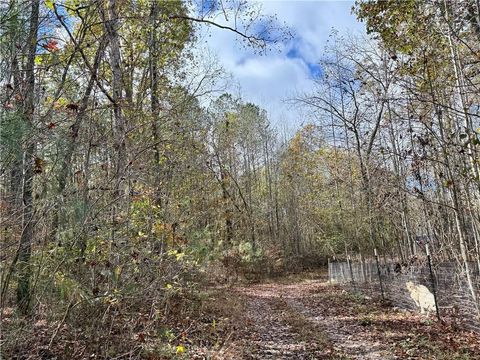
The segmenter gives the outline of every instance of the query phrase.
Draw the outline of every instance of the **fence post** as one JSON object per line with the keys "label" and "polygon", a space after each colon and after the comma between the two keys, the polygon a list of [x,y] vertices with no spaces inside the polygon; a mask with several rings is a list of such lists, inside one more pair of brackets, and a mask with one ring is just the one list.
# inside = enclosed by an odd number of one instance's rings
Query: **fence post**
{"label": "fence post", "polygon": [[426,245],[426,252],[428,263],[430,275],[431,284],[432,286],[434,299],[437,319],[440,321],[441,319],[440,320],[439,308],[437,298],[437,292],[436,283],[434,275],[432,268],[432,263],[428,243]]}
{"label": "fence post", "polygon": [[354,291],[356,291],[355,283],[354,279],[352,266],[351,262],[351,258],[349,254],[347,257],[347,260],[349,268],[351,281]]}
{"label": "fence post", "polygon": [[360,253],[361,271],[363,279],[363,283],[367,283],[368,281],[367,276],[367,272],[365,264],[365,259],[363,254],[361,253]]}
{"label": "fence post", "polygon": [[382,281],[381,274],[378,257],[377,249],[375,247],[374,252],[375,259],[376,261],[377,271],[379,279],[380,286],[382,298],[382,300],[385,300],[383,285]]}

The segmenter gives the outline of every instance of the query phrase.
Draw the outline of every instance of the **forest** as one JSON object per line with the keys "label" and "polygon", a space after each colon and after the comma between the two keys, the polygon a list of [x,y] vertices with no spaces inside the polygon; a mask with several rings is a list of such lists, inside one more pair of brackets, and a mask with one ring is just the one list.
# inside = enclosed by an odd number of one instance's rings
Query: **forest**
{"label": "forest", "polygon": [[[351,14],[366,28],[363,34],[331,32],[307,89],[293,89],[283,100],[292,114],[302,114],[302,124],[287,132],[274,113],[245,98],[217,57],[203,46],[209,29],[234,34],[238,48],[259,58],[281,49],[298,34],[280,17],[263,11],[262,1],[232,0],[4,0],[0,1],[0,359],[480,359],[480,31],[480,4],[478,0],[360,0],[351,3]],[[433,281],[420,286],[439,292],[440,306],[435,302],[441,322],[431,315],[399,311],[385,300],[390,267],[411,277],[426,266],[427,254]],[[382,294],[359,292],[351,263],[362,265],[363,281],[367,282],[364,264],[376,261]],[[445,274],[465,301],[459,305],[443,303],[441,274]],[[344,261],[352,275],[345,284],[332,284],[331,264]],[[461,324],[467,318],[473,328]]]}

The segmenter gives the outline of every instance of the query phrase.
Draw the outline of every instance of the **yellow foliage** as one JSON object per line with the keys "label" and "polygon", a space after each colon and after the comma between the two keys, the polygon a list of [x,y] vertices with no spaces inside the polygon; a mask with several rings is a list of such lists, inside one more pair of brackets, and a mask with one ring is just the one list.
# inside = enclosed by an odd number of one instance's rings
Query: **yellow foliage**
{"label": "yellow foliage", "polygon": [[54,9],[54,1],[52,0],[45,0],[44,2],[46,7],[51,10],[53,11]]}
{"label": "yellow foliage", "polygon": [[185,347],[181,345],[178,345],[176,348],[176,354],[183,354],[185,351]]}

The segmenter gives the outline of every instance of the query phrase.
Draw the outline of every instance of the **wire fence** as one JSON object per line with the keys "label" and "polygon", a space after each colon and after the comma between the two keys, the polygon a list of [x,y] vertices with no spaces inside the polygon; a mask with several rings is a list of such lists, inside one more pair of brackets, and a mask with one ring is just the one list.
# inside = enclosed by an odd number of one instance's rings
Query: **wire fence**
{"label": "wire fence", "polygon": [[456,262],[445,262],[429,266],[428,258],[422,258],[408,264],[392,261],[379,261],[378,257],[371,259],[350,259],[329,261],[328,265],[329,281],[372,296],[380,296],[392,303],[396,307],[412,311],[429,312],[436,313],[439,318],[448,316],[450,318],[457,319],[474,331],[480,332],[480,305],[479,301],[480,291],[480,275],[478,269],[473,263],[470,267],[470,287],[467,278],[465,269]]}

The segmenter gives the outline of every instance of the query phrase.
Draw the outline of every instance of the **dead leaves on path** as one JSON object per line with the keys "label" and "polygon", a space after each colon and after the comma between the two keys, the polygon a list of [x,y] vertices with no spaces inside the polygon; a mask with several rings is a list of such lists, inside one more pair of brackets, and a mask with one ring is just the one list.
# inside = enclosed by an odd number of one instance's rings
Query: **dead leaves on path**
{"label": "dead leaves on path", "polygon": [[322,280],[315,280],[292,282],[283,279],[276,282],[231,288],[226,297],[244,303],[244,315],[230,346],[234,350],[223,358],[236,359],[365,359],[376,360],[399,359],[451,360],[458,359],[480,359],[480,337],[476,334],[461,329],[452,322],[439,323],[416,314],[397,310],[378,300],[347,292],[338,287],[328,285]]}
{"label": "dead leaves on path", "polygon": [[[423,359],[427,360],[440,359],[448,360],[461,359],[480,359],[480,336],[476,334],[461,328],[451,321],[440,323],[430,318],[426,318],[417,314],[406,311],[396,310],[377,299],[373,300],[360,295],[346,292],[340,288],[319,283],[318,294],[307,300],[302,300],[304,305],[316,309],[315,313],[323,313],[324,318],[331,319],[331,325],[336,327],[335,341],[340,349],[344,348],[342,344],[353,340],[374,343],[380,343],[382,348],[390,353],[389,359]],[[376,357],[363,357],[358,354],[348,354],[348,348],[345,355],[360,359],[367,359]]]}

